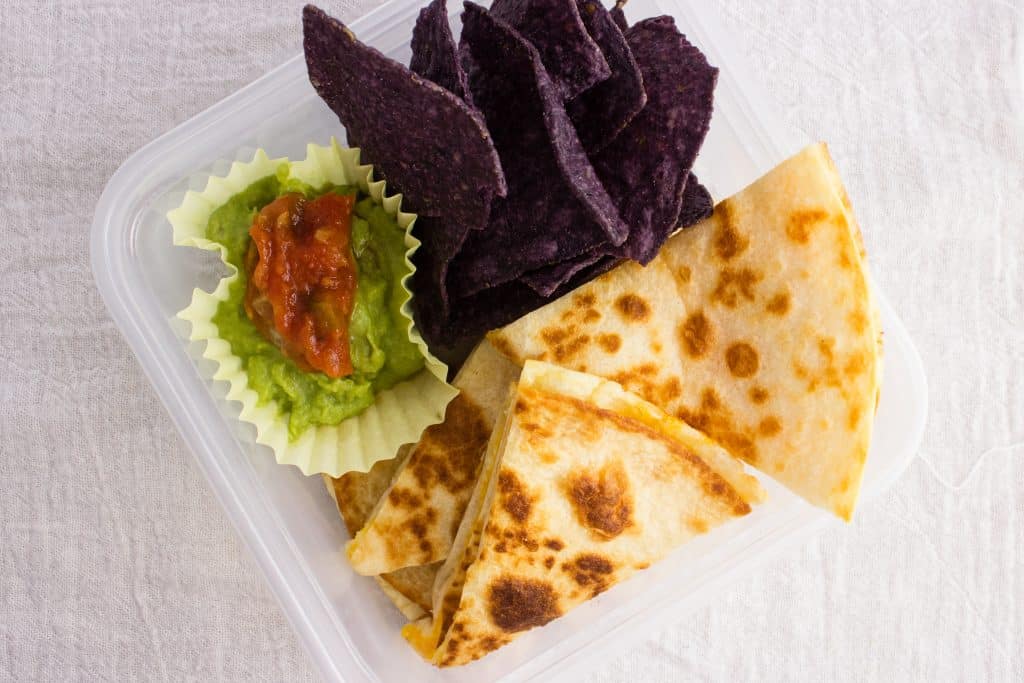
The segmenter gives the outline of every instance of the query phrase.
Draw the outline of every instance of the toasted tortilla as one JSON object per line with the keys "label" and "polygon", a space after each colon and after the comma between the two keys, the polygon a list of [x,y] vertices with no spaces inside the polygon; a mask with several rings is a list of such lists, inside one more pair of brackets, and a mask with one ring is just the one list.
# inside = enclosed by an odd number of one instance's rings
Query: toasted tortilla
{"label": "toasted tortilla", "polygon": [[495,430],[472,503],[459,532],[459,541],[441,571],[434,599],[434,616],[408,626],[402,632],[418,650],[440,666],[462,665],[502,646],[531,628],[547,623],[653,563],[683,543],[734,518],[744,516],[764,494],[755,478],[743,472],[743,466],[713,441],[612,382],[545,363],[529,361],[507,403],[502,427]]}
{"label": "toasted tortilla", "polygon": [[[366,473],[350,472],[337,479],[324,475],[324,482],[336,504],[350,535],[354,536],[363,526],[399,467],[408,457],[411,445],[402,449],[396,458],[378,462]],[[406,568],[376,577],[378,583],[386,595],[407,619],[414,620],[421,617],[431,609],[432,588],[440,563]]]}
{"label": "toasted tortilla", "polygon": [[710,218],[672,237],[646,268],[628,262],[560,299],[489,335],[490,343],[519,365],[529,359],[546,360],[612,379],[721,442],[729,450],[811,502],[848,521],[854,510],[870,442],[880,382],[880,333],[859,230],[843,185],[824,143],[803,150],[736,195],[718,204]]}
{"label": "toasted tortilla", "polygon": [[403,568],[440,562],[447,556],[475,484],[480,461],[497,416],[504,395],[519,369],[488,345],[482,345],[470,355],[453,382],[461,392],[448,406],[444,422],[427,429],[409,457],[399,464],[392,480],[347,548],[348,557],[356,572],[366,575],[387,574]]}

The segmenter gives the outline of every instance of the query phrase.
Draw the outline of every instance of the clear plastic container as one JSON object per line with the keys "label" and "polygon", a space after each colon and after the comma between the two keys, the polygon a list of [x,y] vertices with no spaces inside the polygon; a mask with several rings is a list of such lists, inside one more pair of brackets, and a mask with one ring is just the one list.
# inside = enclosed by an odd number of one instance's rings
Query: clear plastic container
{"label": "clear plastic container", "polygon": [[[336,119],[310,87],[300,55],[146,146],[129,159],[110,180],[97,206],[91,241],[92,268],[102,296],[225,509],[261,567],[300,638],[326,679],[354,681],[458,681],[547,679],[595,665],[630,641],[684,617],[696,606],[725,590],[745,573],[835,520],[764,478],[771,499],[747,517],[685,546],[648,570],[558,620],[468,667],[441,672],[424,663],[400,638],[401,618],[372,581],[352,573],[342,551],[348,535],[319,477],[303,477],[296,468],[278,466],[269,450],[254,444],[252,428],[237,421],[237,406],[224,400],[225,387],[209,379],[212,372],[174,315],[187,305],[194,286],[212,287],[221,274],[215,256],[173,246],[165,212],[179,203],[185,190],[202,187],[209,172],[222,173],[232,159],[249,159],[256,146],[272,154],[302,158],[306,142],[324,143],[342,132]],[[626,9],[630,20],[667,13],[721,70],[712,127],[696,171],[718,199],[736,192],[809,141],[781,125],[772,105],[734,52],[707,3],[683,0],[631,0]],[[895,480],[913,457],[924,428],[927,395],[923,370],[912,341],[879,291],[886,346],[883,392],[863,488],[862,506]],[[411,28],[422,2],[395,0],[353,23],[351,28],[362,39],[401,61],[408,61]],[[450,2],[453,18],[460,3]]]}

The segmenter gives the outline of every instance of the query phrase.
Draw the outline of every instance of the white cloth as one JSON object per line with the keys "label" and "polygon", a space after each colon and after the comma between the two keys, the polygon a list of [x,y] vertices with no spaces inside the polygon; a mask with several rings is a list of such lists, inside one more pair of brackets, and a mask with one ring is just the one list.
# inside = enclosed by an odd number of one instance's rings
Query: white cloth
{"label": "white cloth", "polygon": [[[1024,678],[1024,142],[1024,24],[1020,0],[866,2],[721,0],[723,20],[791,124],[830,142],[861,221],[875,274],[918,344],[930,381],[930,418],[920,456],[888,494],[861,509],[853,525],[833,528],[756,573],[715,603],[614,656],[590,681],[752,680],[1020,680]],[[317,675],[107,314],[90,276],[87,237],[96,200],[110,174],[136,148],[257,77],[299,50],[299,2],[223,0],[217,4],[64,0],[60,3],[0,3],[0,225],[0,680],[314,679]],[[349,20],[372,8],[376,0],[340,0],[326,6]]]}

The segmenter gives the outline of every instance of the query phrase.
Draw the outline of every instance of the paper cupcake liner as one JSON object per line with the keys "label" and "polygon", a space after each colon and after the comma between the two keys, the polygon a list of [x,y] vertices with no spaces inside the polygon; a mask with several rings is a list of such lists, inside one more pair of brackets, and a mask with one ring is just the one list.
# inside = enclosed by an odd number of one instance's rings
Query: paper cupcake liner
{"label": "paper cupcake liner", "polygon": [[372,166],[359,164],[359,149],[342,148],[333,137],[329,146],[308,145],[306,160],[290,163],[290,175],[316,188],[328,183],[355,186],[378,202],[405,232],[406,264],[410,272],[400,283],[407,296],[400,310],[408,321],[407,335],[425,357],[425,367],[412,377],[376,395],[374,403],[363,412],[336,425],[311,426],[294,441],[288,439],[288,416],[274,400],[260,405],[257,393],[251,389],[241,359],[233,354],[212,319],[219,304],[227,298],[231,283],[238,277],[238,270],[227,261],[227,251],[222,245],[206,238],[206,228],[212,212],[257,180],[275,174],[288,158],[270,159],[263,150],[257,150],[251,163],[234,162],[225,177],[210,177],[203,192],[188,191],[180,207],[168,212],[175,245],[218,251],[232,274],[222,279],[212,293],[195,288],[191,304],[177,316],[191,324],[191,341],[206,341],[203,357],[215,362],[217,369],[212,378],[230,384],[226,399],[241,403],[240,419],[256,427],[256,442],[271,447],[279,463],[295,465],[306,475],[321,473],[336,477],[350,471],[367,471],[375,462],[393,457],[401,445],[417,441],[424,429],[443,420],[446,404],[459,392],[446,382],[447,367],[432,355],[413,321],[409,284],[414,268],[410,258],[421,243],[410,234],[416,215],[400,210],[401,195],[386,196],[384,181],[372,181]]}

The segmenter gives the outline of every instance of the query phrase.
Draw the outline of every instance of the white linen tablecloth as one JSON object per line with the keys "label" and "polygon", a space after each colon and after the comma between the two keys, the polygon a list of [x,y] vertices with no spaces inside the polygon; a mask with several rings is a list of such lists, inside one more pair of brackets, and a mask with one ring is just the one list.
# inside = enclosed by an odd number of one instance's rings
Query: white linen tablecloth
{"label": "white linen tablecloth", "polygon": [[[1023,680],[1024,638],[1024,15],[1021,0],[867,2],[717,1],[725,23],[791,124],[830,142],[863,226],[874,273],[918,344],[930,380],[930,420],[919,456],[889,493],[861,510],[850,527],[836,526],[762,570],[686,621],[622,651],[590,681],[752,680]],[[300,49],[299,2],[30,1],[0,3],[0,490],[0,680],[305,680],[317,677],[253,563],[247,556],[101,302],[90,275],[87,239],[95,203],[107,179],[133,150],[267,71]],[[332,0],[324,6],[350,20],[374,7],[376,0]]]}

